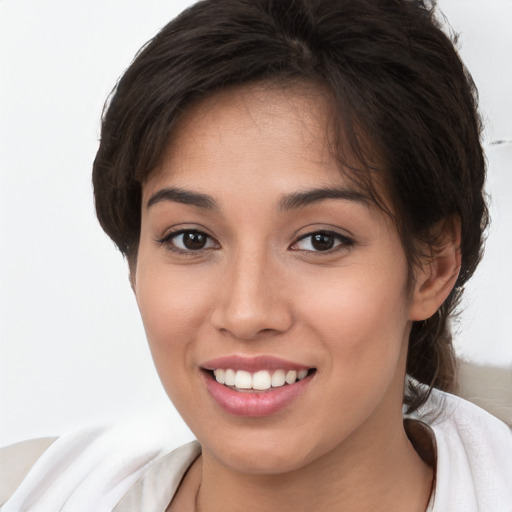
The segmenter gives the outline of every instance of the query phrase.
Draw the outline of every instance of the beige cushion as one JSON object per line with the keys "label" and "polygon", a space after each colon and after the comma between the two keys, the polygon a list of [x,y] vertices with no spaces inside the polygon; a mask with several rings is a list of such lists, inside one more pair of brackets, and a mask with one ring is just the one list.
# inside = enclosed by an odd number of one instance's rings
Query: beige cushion
{"label": "beige cushion", "polygon": [[57,438],[39,438],[17,443],[0,449],[0,506],[4,504],[20,484],[33,465],[41,455],[52,443]]}
{"label": "beige cushion", "polygon": [[458,387],[456,391],[457,395],[473,403],[486,410],[512,427],[512,367],[499,367],[487,365],[481,365],[460,360],[458,366]]}

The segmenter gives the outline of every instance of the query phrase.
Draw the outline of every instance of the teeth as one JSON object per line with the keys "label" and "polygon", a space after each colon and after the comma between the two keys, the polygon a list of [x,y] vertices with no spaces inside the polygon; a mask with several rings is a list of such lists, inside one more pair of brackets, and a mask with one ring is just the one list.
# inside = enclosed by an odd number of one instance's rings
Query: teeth
{"label": "teeth", "polygon": [[296,382],[297,378],[297,371],[293,370],[289,371],[288,371],[286,375],[286,383],[288,384],[292,384]]}
{"label": "teeth", "polygon": [[214,370],[214,375],[217,381],[218,382],[222,384],[226,383],[225,382],[225,370],[221,369],[218,369]]}
{"label": "teeth", "polygon": [[271,383],[272,387],[280,387],[284,385],[286,381],[286,375],[284,370],[275,370],[273,374],[271,379]]}
{"label": "teeth", "polygon": [[252,378],[252,388],[258,390],[266,390],[270,389],[271,385],[271,377],[269,371],[259,371],[254,374]]}
{"label": "teeth", "polygon": [[225,370],[224,379],[224,384],[227,386],[234,386],[235,384],[235,374],[234,370],[230,369],[226,369],[228,370]]}
{"label": "teeth", "polygon": [[232,369],[215,369],[213,372],[217,382],[224,385],[246,390],[250,389],[259,390],[267,390],[271,388],[281,387],[286,384],[290,385],[305,378],[308,374],[308,370],[302,370],[298,371],[294,370],[287,371],[280,369],[276,370],[272,373],[266,370],[257,371],[253,374],[243,370],[236,371]]}
{"label": "teeth", "polygon": [[236,373],[235,380],[235,387],[239,389],[251,389],[252,387],[252,377],[251,373],[242,370],[238,370]]}

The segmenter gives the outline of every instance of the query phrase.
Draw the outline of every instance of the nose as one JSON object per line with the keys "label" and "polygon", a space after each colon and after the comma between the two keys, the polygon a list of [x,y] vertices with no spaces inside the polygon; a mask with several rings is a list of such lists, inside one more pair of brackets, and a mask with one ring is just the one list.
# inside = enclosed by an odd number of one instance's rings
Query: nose
{"label": "nose", "polygon": [[263,254],[258,255],[251,251],[247,251],[251,254],[239,254],[231,261],[226,263],[226,268],[222,273],[219,296],[212,316],[213,326],[218,330],[240,340],[252,340],[266,336],[285,332],[292,326],[293,318],[289,298],[286,293],[286,284],[278,264]]}

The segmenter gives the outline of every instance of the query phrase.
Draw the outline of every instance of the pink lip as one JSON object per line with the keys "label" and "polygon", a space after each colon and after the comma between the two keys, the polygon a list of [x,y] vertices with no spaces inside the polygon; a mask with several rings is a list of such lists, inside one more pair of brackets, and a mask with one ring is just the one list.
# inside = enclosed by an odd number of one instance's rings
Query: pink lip
{"label": "pink lip", "polygon": [[311,366],[307,366],[272,356],[255,356],[253,357],[236,355],[213,359],[201,364],[201,367],[208,370],[223,369],[243,370],[253,373],[260,370],[266,370],[270,371],[275,370],[282,369],[286,371],[295,370],[311,369]]}
{"label": "pink lip", "polygon": [[276,413],[287,407],[305,391],[312,380],[313,376],[309,375],[303,379],[291,385],[286,385],[265,391],[238,391],[217,382],[209,372],[202,371],[202,373],[207,390],[218,405],[226,412],[236,416],[254,417],[262,417],[271,415]]}

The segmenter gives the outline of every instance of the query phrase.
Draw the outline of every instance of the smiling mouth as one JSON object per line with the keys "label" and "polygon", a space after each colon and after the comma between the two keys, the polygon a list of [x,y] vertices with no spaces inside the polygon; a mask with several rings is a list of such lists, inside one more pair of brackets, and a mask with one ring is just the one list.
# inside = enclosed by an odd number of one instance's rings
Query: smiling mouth
{"label": "smiling mouth", "polygon": [[290,386],[310,376],[317,371],[315,368],[296,370],[290,370],[278,369],[270,371],[266,370],[251,372],[243,370],[239,370],[218,368],[214,370],[206,370],[209,375],[220,384],[237,391],[246,392],[250,392],[267,391],[285,386]]}

